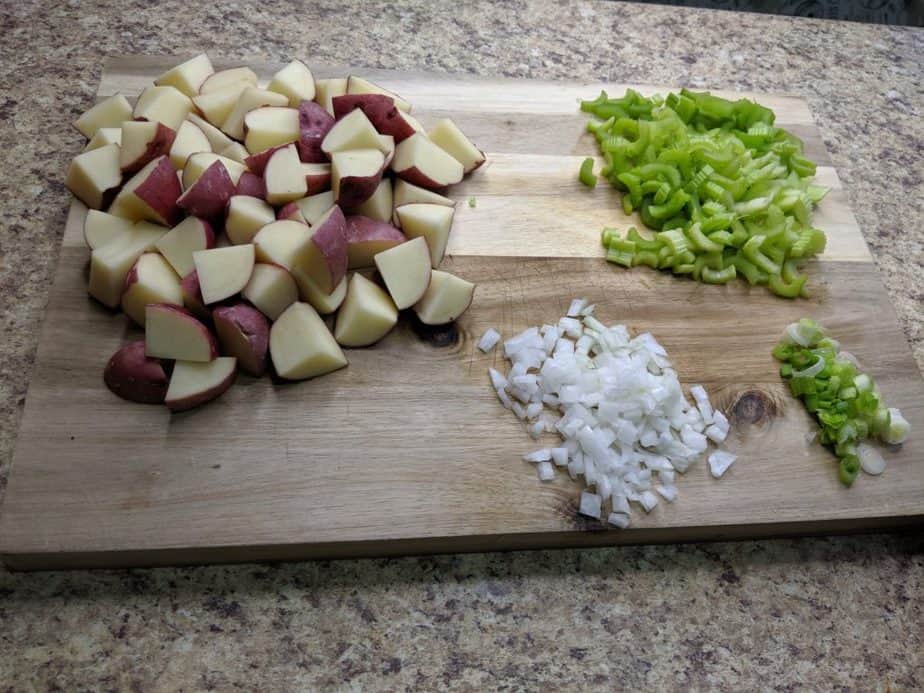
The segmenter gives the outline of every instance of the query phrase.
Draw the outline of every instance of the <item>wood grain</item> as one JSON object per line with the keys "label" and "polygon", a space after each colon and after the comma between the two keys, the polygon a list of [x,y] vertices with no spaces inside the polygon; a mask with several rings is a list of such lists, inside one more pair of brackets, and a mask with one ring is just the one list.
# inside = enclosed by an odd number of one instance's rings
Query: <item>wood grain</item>
{"label": "wood grain", "polygon": [[[869,367],[890,405],[900,407],[917,431],[924,430],[924,386],[833,169],[822,168],[819,177],[834,187],[817,218],[832,240],[824,256],[811,265],[813,298],[791,303],[739,282],[725,287],[703,285],[644,269],[624,271],[599,260],[599,227],[626,225],[613,192],[581,190],[573,179],[583,151],[575,99],[601,87],[361,71],[410,99],[423,116],[452,112],[486,143],[491,163],[451,191],[459,201],[475,196],[476,208],[460,203],[445,268],[478,283],[473,307],[453,328],[423,335],[405,321],[376,348],[347,351],[350,367],[315,381],[283,385],[241,376],[228,394],[205,408],[173,416],[161,407],[124,404],[102,385],[101,371],[109,354],[136,331],[125,321],[86,298],[86,251],[81,237],[82,205],[72,206],[24,413],[5,504],[0,510],[0,549],[11,568],[135,565],[691,540],[867,529],[921,521],[924,516],[924,453],[917,437],[887,457],[890,467],[880,478],[863,476],[852,490],[839,485],[829,453],[804,441],[812,421],[781,385],[769,351],[785,323],[807,314],[819,318]],[[630,531],[609,531],[575,513],[579,487],[565,475],[543,485],[520,456],[535,446],[517,420],[499,406],[488,384],[486,369],[503,361],[498,353],[482,354],[473,344],[491,326],[506,335],[559,317],[575,295],[592,300],[601,319],[654,333],[667,348],[686,384],[702,382],[735,425],[728,447],[741,458],[718,482],[698,463],[681,479],[679,500],[636,515]],[[99,92],[135,94],[171,60],[137,58],[110,62]],[[805,103],[792,97],[759,97],[778,110],[780,122],[798,126],[821,143]],[[545,122],[550,137],[528,140],[531,124]],[[551,137],[557,121],[574,151]]]}

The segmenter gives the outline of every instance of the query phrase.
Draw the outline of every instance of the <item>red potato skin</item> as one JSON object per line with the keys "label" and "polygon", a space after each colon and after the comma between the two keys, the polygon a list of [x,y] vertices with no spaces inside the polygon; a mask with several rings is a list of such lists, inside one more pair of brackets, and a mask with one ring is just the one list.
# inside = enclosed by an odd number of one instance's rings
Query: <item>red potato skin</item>
{"label": "red potato skin", "polygon": [[396,144],[413,135],[417,131],[404,118],[401,111],[396,107],[392,98],[382,94],[348,94],[334,97],[332,103],[336,121],[356,108],[361,109],[375,128],[380,134],[393,136]]}
{"label": "red potato skin", "polygon": [[225,167],[220,161],[216,161],[206,169],[197,181],[178,199],[177,204],[189,214],[202,218],[211,219],[218,218],[223,214],[230,199],[236,192],[236,186],[232,181]]}
{"label": "red potato skin", "polygon": [[171,412],[179,412],[189,410],[218,398],[228,390],[235,381],[236,371],[232,371],[229,377],[223,382],[216,389],[186,398],[172,401],[165,401],[166,405]]}
{"label": "red potato skin", "polygon": [[145,343],[143,339],[124,344],[109,360],[104,370],[103,378],[108,389],[118,396],[129,401],[146,404],[160,404],[164,402],[169,382],[160,360],[145,355]]}
{"label": "red potato skin", "polygon": [[307,191],[306,196],[314,195],[331,189],[331,174],[329,169],[325,172],[319,172],[306,174],[306,179]]}
{"label": "red potato skin", "polygon": [[206,246],[205,249],[211,249],[215,246],[216,236],[215,230],[211,223],[201,218],[196,218],[205,237]]}
{"label": "red potato skin", "polygon": [[263,176],[268,161],[275,152],[288,146],[289,143],[275,146],[251,155],[246,158],[244,163],[251,172],[258,176]]}
{"label": "red potato skin", "polygon": [[360,261],[360,254],[363,244],[370,243],[383,244],[379,251],[407,241],[406,236],[393,225],[360,215],[351,215],[346,217],[347,224],[348,264],[351,269],[368,264]]}
{"label": "red potato skin", "polygon": [[279,209],[276,216],[277,220],[291,220],[306,224],[308,224],[301,212],[300,208],[294,202],[290,202]]}
{"label": "red potato skin", "polygon": [[160,221],[163,225],[172,227],[183,218],[183,211],[176,203],[183,193],[180,182],[174,169],[167,156],[162,156],[158,163],[145,180],[135,188],[134,194],[161,217]]}
{"label": "red potato skin", "polygon": [[332,212],[320,224],[311,228],[315,229],[310,242],[314,244],[325,258],[331,281],[327,293],[331,293],[338,285],[345,275],[348,268],[347,221],[341,209],[335,205]]}
{"label": "red potato skin", "polygon": [[194,270],[181,280],[181,290],[183,295],[184,307],[201,320],[207,321],[211,320],[212,312],[204,303],[200,288],[197,272],[198,271]]}
{"label": "red potato skin", "polygon": [[[217,334],[223,348],[229,355],[237,357],[238,366],[247,373],[257,377],[261,376],[266,372],[270,325],[268,320],[259,310],[243,303],[216,308],[213,312],[213,318]],[[247,354],[231,353],[227,345],[235,332],[244,337],[251,348]]]}
{"label": "red potato skin", "polygon": [[266,189],[265,182],[263,178],[249,171],[244,171],[240,177],[234,194],[255,197],[265,201],[266,197]]}
{"label": "red potato skin", "polygon": [[340,206],[346,208],[355,208],[370,198],[378,187],[384,171],[384,167],[372,176],[347,176],[340,179],[340,185],[336,202]]}
{"label": "red potato skin", "polygon": [[395,171],[396,175],[401,178],[412,184],[431,190],[443,195],[449,186],[447,184],[431,179],[418,168],[415,166],[401,171]]}
{"label": "red potato skin", "polygon": [[299,138],[297,145],[300,160],[304,163],[325,163],[330,160],[320,147],[324,138],[335,123],[335,119],[320,105],[312,101],[302,101],[298,107],[299,115]]}
{"label": "red potato skin", "polygon": [[[153,141],[149,141],[145,152],[137,159],[122,169],[123,173],[129,174],[136,172],[148,163],[159,156],[168,155],[176,137],[176,132],[171,128],[158,121]],[[147,120],[145,119],[135,119],[138,120]]]}

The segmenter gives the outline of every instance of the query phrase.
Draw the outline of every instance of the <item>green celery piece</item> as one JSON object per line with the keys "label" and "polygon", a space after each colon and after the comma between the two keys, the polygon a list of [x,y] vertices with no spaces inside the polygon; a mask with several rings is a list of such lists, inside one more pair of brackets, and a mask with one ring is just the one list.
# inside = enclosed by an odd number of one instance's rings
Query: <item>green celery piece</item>
{"label": "green celery piece", "polygon": [[662,204],[650,205],[648,211],[653,218],[663,220],[679,212],[686,204],[690,199],[690,195],[682,189],[677,189],[666,203]]}
{"label": "green celery piece", "polygon": [[705,266],[702,271],[702,279],[705,283],[718,284],[723,284],[728,282],[736,277],[736,270],[734,264],[722,270],[715,270]]}
{"label": "green celery piece", "polygon": [[633,253],[616,249],[609,249],[606,254],[606,260],[612,263],[621,265],[627,268],[633,267]]}
{"label": "green celery piece", "polygon": [[702,232],[700,224],[695,223],[687,227],[686,234],[689,239],[696,248],[704,252],[721,252],[723,246],[713,241]]}
{"label": "green celery piece", "polygon": [[781,270],[780,265],[775,263],[771,260],[760,250],[765,240],[765,236],[757,235],[750,238],[744,245],[742,249],[744,256],[760,269],[765,272],[771,275],[778,275]]}
{"label": "green celery piece", "polygon": [[590,188],[595,188],[597,183],[597,177],[593,172],[594,159],[590,157],[584,159],[581,165],[579,173],[579,179],[581,183]]}

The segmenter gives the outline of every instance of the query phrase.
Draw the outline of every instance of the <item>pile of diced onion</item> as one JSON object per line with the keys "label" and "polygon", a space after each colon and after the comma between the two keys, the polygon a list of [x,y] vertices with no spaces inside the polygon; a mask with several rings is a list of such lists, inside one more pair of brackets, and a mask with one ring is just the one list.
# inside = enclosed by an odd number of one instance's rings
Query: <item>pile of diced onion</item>
{"label": "pile of diced onion", "polygon": [[[502,404],[526,424],[530,436],[537,441],[545,433],[559,433],[561,445],[538,449],[523,456],[524,461],[535,463],[540,480],[553,480],[556,467],[566,468],[573,480],[582,477],[587,488],[581,495],[580,513],[622,528],[629,526],[632,502],[649,512],[659,503],[659,497],[671,503],[677,498],[676,472],[682,473],[706,453],[710,442],[721,444],[729,432],[728,418],[711,406],[707,393],[700,385],[690,388],[695,404],[690,405],[664,348],[647,332],[632,338],[624,325],[606,326],[592,315],[595,307],[577,298],[557,324],[530,328],[503,342],[504,355],[513,364],[506,375],[489,368],[491,382]],[[734,454],[715,449],[708,457],[711,474],[718,479],[735,460]],[[489,352],[502,338],[492,327],[477,344],[482,351]]]}

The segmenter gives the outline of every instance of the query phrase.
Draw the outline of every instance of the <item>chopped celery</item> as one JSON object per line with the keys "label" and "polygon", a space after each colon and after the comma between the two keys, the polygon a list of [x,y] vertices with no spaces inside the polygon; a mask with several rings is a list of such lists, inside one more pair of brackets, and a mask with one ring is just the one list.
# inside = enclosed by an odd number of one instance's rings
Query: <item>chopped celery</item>
{"label": "chopped celery", "polygon": [[[808,411],[815,415],[820,427],[819,439],[822,444],[832,447],[839,462],[838,477],[846,486],[852,485],[860,468],[856,443],[869,438],[876,438],[888,444],[900,444],[907,436],[910,426],[897,409],[888,409],[884,406],[872,377],[865,373],[858,373],[855,364],[840,355],[840,343],[826,336],[822,327],[814,320],[804,318],[786,328],[783,339],[772,349],[772,355],[781,362],[780,377],[788,383],[793,395],[802,399]],[[771,276],[769,282],[782,281],[781,277]],[[707,269],[703,269],[704,281],[708,281]]]}
{"label": "chopped celery", "polygon": [[[638,213],[643,223],[663,235],[668,234],[665,245],[637,245],[634,250],[618,249],[619,264],[641,264],[692,276],[701,282],[726,282],[740,274],[748,283],[764,285],[778,295],[790,298],[806,295],[806,276],[797,272],[797,264],[825,250],[825,234],[811,225],[811,211],[828,190],[809,182],[816,166],[803,155],[803,142],[774,124],[774,112],[749,100],[730,101],[710,94],[682,90],[665,97],[644,97],[631,89],[617,99],[603,92],[595,99],[581,102],[581,109],[595,117],[586,126],[597,139],[606,164],[600,172],[611,185],[624,193],[621,203],[626,214]],[[597,183],[590,157],[583,162],[578,177],[591,188]],[[602,240],[609,249],[613,234]],[[715,253],[722,253],[722,263],[715,263]],[[713,260],[700,259],[710,253]]]}

